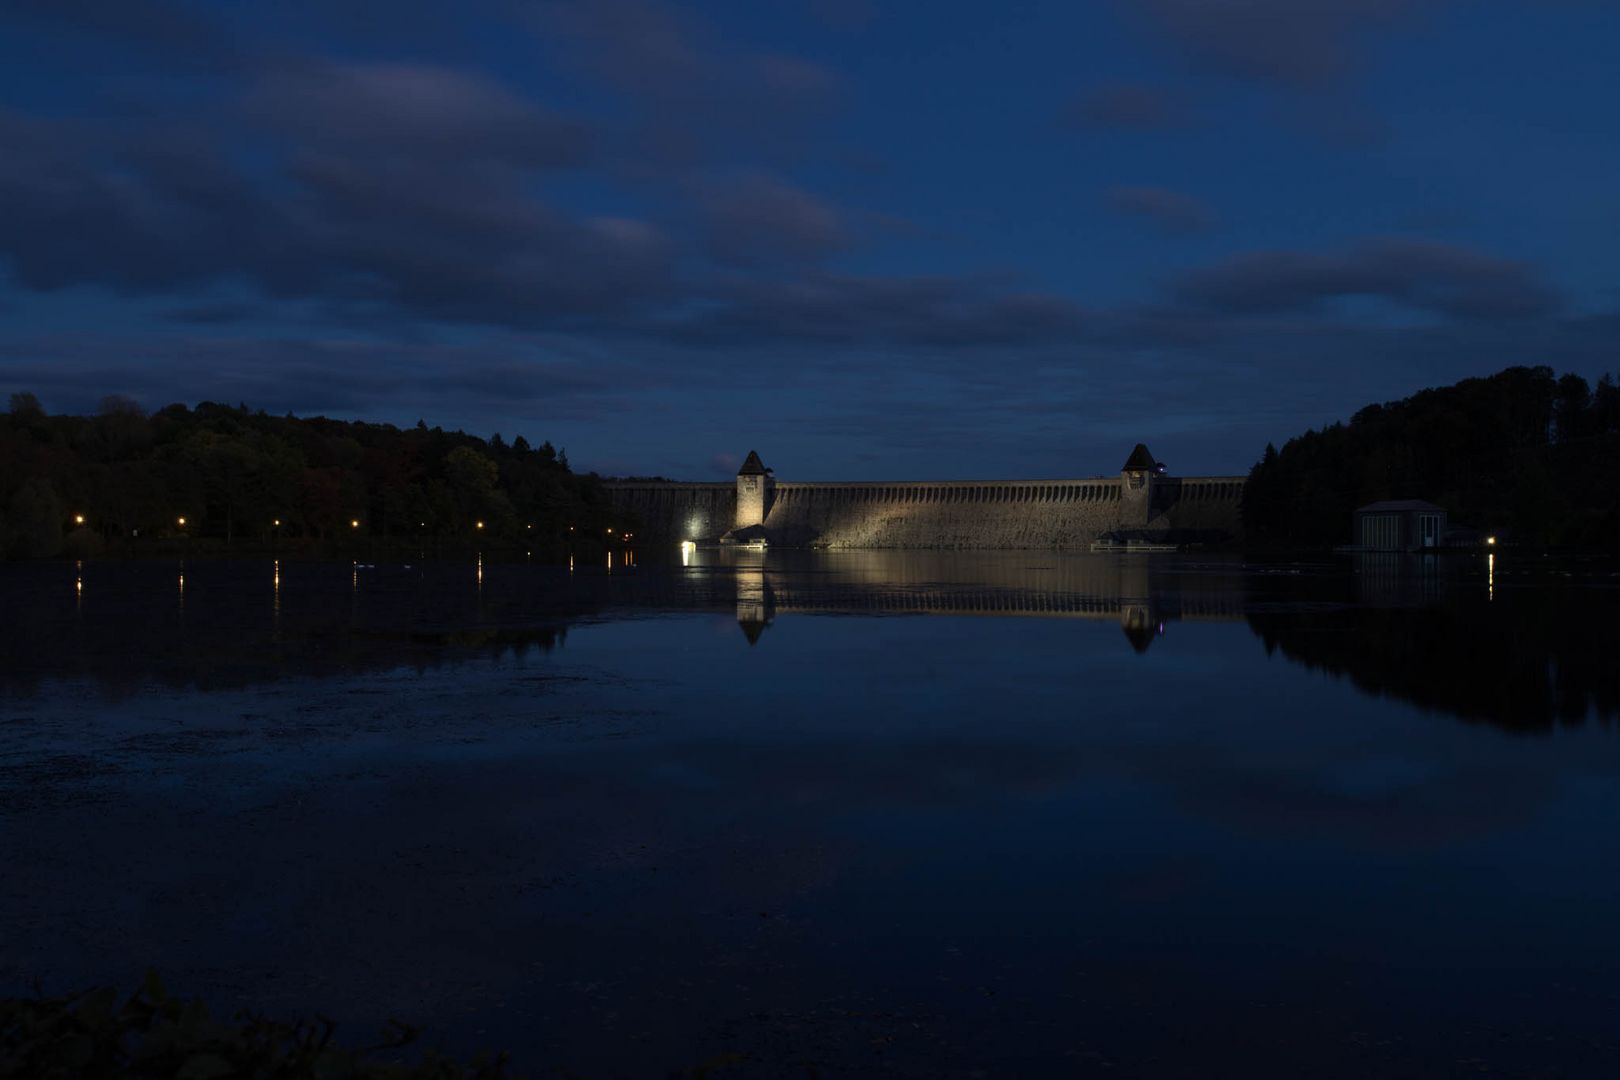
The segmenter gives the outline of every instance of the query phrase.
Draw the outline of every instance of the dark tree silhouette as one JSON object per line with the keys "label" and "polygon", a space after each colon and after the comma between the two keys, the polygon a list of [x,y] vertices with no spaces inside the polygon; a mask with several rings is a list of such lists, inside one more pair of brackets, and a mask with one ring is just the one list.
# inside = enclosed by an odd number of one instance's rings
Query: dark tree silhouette
{"label": "dark tree silhouette", "polygon": [[1252,470],[1244,491],[1243,515],[1247,539],[1257,546],[1319,548],[1349,541],[1354,508],[1380,499],[1421,498],[1446,506],[1455,522],[1510,535],[1525,543],[1620,548],[1620,392],[1606,375],[1594,393],[1578,374],[1557,378],[1549,367],[1514,367],[1494,375],[1422,392],[1401,401],[1364,407],[1348,421],[1290,439],[1278,452],[1270,448]]}
{"label": "dark tree silhouette", "polygon": [[575,537],[601,535],[608,514],[597,478],[573,474],[548,441],[535,450],[521,437],[509,444],[417,423],[413,428],[316,418],[278,417],[220,404],[170,405],[146,416],[135,401],[115,395],[104,400],[96,416],[47,415],[33,394],[17,393],[0,419],[0,556],[39,557],[61,553],[64,533],[87,531],[98,542],[137,550],[155,543],[302,543],[433,539],[443,544],[520,545],[526,550]]}

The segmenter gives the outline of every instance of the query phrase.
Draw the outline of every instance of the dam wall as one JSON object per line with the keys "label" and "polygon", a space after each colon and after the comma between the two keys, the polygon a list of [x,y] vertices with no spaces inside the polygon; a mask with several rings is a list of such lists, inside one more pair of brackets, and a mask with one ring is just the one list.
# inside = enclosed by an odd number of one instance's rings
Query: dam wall
{"label": "dam wall", "polygon": [[764,522],[765,531],[790,543],[810,543],[835,548],[961,548],[984,549],[1057,548],[1085,546],[1117,523],[1121,483],[1117,477],[1054,481],[831,483],[778,483]]}
{"label": "dam wall", "polygon": [[1224,531],[1236,536],[1241,535],[1241,500],[1245,477],[1162,478],[1154,479],[1149,506],[1149,519],[1146,527],[1150,530],[1205,531]]}
{"label": "dam wall", "polygon": [[734,527],[737,508],[737,487],[733,483],[628,482],[609,481],[604,484],[604,491],[611,504],[634,515],[649,539],[674,540],[715,540]]}
{"label": "dam wall", "polygon": [[1242,476],[1169,478],[1140,444],[1119,474],[1070,479],[989,481],[778,482],[752,451],[735,483],[685,483],[662,481],[606,481],[603,487],[610,501],[636,516],[648,539],[701,541],[763,539],[773,545],[860,549],[1084,549],[1100,538],[1177,543],[1227,544],[1241,537]]}

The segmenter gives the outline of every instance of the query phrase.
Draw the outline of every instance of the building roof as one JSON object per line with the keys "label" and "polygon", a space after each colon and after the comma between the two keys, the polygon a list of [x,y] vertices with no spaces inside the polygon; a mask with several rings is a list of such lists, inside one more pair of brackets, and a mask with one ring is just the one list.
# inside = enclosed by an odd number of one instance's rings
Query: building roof
{"label": "building roof", "polygon": [[771,471],[765,467],[756,451],[751,450],[740,468],[737,475],[765,475]]}
{"label": "building roof", "polygon": [[1153,470],[1158,464],[1144,443],[1138,443],[1123,466],[1121,471],[1142,470]]}
{"label": "building roof", "polygon": [[1423,500],[1408,499],[1404,500],[1388,500],[1376,502],[1357,508],[1356,513],[1391,513],[1416,511],[1445,513],[1444,508]]}

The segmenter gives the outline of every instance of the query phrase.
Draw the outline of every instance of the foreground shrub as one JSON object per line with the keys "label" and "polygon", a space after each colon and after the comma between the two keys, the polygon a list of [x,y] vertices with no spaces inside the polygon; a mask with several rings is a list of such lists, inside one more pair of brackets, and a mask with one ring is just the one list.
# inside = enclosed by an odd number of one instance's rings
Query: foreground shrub
{"label": "foreground shrub", "polygon": [[506,1071],[505,1056],[459,1064],[429,1052],[412,1064],[378,1060],[380,1055],[394,1055],[414,1041],[419,1030],[393,1021],[382,1043],[357,1050],[333,1044],[334,1025],[326,1020],[283,1023],[244,1010],[230,1023],[215,1021],[200,1001],[184,1001],[168,994],[156,975],[148,975],[142,988],[125,1000],[110,986],[67,996],[0,999],[0,1080],[79,1080],[83,1078],[138,1078],[142,1080],[490,1080],[517,1080]]}

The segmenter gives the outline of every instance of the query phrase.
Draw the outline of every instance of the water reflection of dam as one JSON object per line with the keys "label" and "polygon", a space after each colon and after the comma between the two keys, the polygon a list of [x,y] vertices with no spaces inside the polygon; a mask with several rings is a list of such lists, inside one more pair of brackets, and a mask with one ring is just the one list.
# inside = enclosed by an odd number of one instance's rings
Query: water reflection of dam
{"label": "water reflection of dam", "polygon": [[1144,650],[1169,622],[1200,619],[1234,621],[1243,618],[1245,594],[1241,569],[1235,562],[1171,563],[1137,556],[1055,557],[1014,553],[993,556],[919,552],[848,552],[796,558],[790,553],[703,551],[687,553],[684,572],[697,578],[716,577],[734,587],[737,619],[750,641],[756,641],[775,617],[793,614],[848,614],[1029,616],[1117,621],[1138,651]]}

